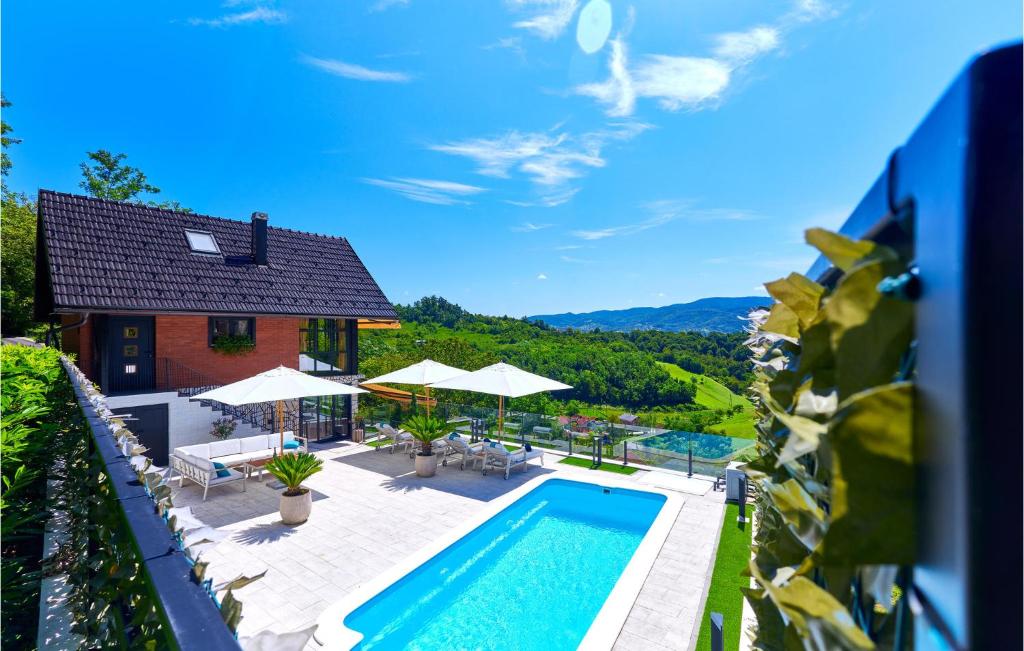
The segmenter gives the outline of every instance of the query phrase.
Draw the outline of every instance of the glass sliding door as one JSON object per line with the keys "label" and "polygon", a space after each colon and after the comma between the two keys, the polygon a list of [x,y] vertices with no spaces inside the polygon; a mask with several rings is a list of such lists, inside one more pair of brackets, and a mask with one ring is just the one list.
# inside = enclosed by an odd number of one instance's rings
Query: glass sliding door
{"label": "glass sliding door", "polygon": [[[302,372],[324,377],[346,375],[347,361],[346,329],[344,320],[312,318],[306,321],[300,331],[300,346],[299,367]],[[351,396],[324,396],[303,400],[300,418],[303,434],[313,441],[350,436],[351,408]]]}

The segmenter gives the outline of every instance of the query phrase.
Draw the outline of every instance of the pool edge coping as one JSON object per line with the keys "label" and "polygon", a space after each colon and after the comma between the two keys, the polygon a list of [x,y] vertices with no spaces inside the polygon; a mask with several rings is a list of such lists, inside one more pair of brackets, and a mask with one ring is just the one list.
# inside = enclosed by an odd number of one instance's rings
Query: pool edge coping
{"label": "pool edge coping", "polygon": [[544,483],[552,480],[575,481],[604,487],[651,493],[664,496],[666,500],[606,599],[577,649],[600,651],[612,648],[685,502],[685,496],[653,486],[636,487],[636,483],[615,478],[592,479],[576,475],[570,477],[551,475],[537,477],[495,499],[478,514],[414,552],[389,569],[358,586],[347,595],[329,605],[318,617],[314,641],[326,650],[350,650],[363,639],[363,634],[346,627],[343,622],[347,616],[466,535],[485,523],[513,503]]}

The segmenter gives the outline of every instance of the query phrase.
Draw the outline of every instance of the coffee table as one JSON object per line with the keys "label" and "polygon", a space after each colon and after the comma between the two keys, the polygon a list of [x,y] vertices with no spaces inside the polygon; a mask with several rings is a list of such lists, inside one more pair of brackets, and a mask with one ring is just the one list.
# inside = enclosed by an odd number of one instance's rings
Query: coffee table
{"label": "coffee table", "polygon": [[258,471],[258,480],[262,483],[262,476],[264,471],[264,467],[273,459],[268,458],[266,459],[262,459],[249,461],[243,464],[243,469],[247,479],[251,477],[252,473]]}

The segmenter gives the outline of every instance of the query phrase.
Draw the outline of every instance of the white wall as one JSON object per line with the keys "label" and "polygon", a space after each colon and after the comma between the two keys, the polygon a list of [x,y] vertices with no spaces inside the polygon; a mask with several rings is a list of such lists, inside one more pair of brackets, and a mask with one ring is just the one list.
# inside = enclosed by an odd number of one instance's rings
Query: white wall
{"label": "white wall", "polygon": [[[173,454],[174,448],[199,443],[209,443],[215,440],[210,434],[212,423],[225,415],[201,404],[178,396],[176,392],[158,392],[111,397],[107,397],[107,404],[111,409],[168,403],[169,454]],[[232,438],[242,438],[266,433],[236,419],[238,424]],[[127,423],[130,430],[132,423]]]}

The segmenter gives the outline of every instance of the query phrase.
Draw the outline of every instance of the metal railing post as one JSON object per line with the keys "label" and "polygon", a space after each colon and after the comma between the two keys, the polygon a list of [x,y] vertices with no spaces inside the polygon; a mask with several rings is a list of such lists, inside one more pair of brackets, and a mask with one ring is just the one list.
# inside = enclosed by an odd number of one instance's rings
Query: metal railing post
{"label": "metal railing post", "polygon": [[722,613],[712,612],[710,615],[711,637],[711,651],[724,651],[724,617]]}

